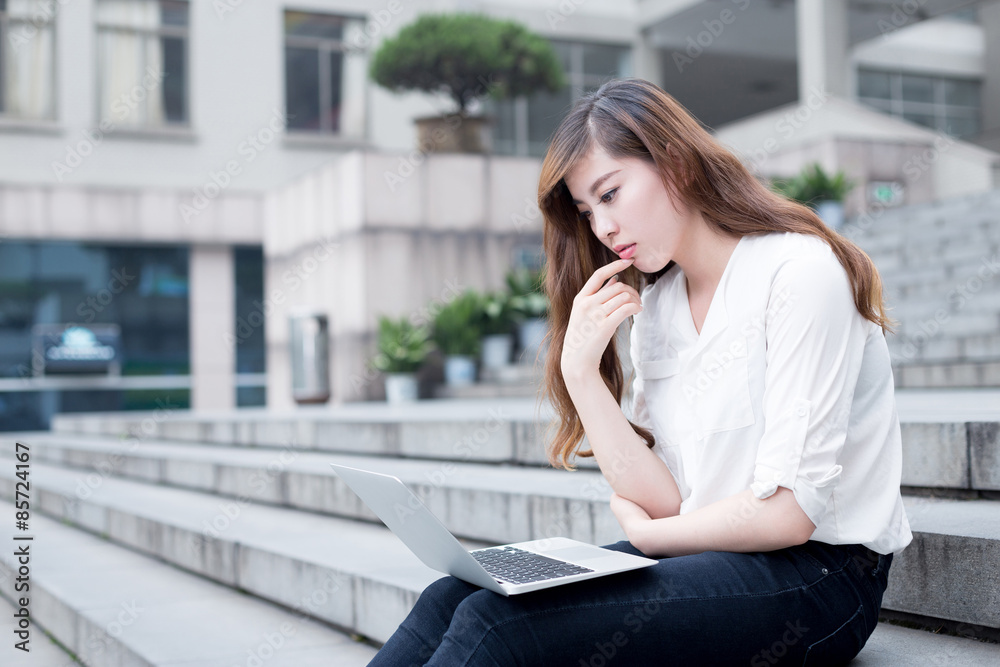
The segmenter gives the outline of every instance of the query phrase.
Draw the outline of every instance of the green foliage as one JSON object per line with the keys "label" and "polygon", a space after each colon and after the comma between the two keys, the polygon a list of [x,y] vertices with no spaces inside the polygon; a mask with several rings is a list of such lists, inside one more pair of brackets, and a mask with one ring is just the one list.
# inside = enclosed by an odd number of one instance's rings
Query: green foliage
{"label": "green foliage", "polygon": [[517,314],[513,306],[511,295],[505,291],[494,291],[482,295],[480,303],[480,328],[483,336],[512,333]]}
{"label": "green foliage", "polygon": [[506,277],[507,286],[510,293],[511,307],[518,319],[547,317],[549,304],[548,298],[544,291],[544,272],[540,270],[532,270],[525,267],[509,271]]}
{"label": "green foliage", "polygon": [[379,328],[377,342],[378,353],[372,362],[373,367],[385,373],[415,373],[423,364],[433,348],[428,327],[414,325],[405,317],[397,319],[381,316],[379,320]]}
{"label": "green foliage", "polygon": [[547,40],[531,32],[517,22],[497,19],[482,14],[452,14],[423,14],[416,21],[401,29],[394,37],[384,40],[372,58],[369,75],[377,84],[395,92],[410,90],[449,94],[463,115],[470,101],[489,95],[497,99],[530,94],[539,90],[557,91],[567,84],[556,54]]}
{"label": "green foliage", "polygon": [[818,202],[826,200],[843,201],[846,194],[855,184],[846,178],[845,172],[840,171],[831,176],[824,172],[819,163],[814,162],[807,166],[797,175],[789,179],[775,179],[772,184],[772,189],[788,198],[802,203],[814,208]]}
{"label": "green foliage", "polygon": [[474,290],[469,289],[453,299],[440,309],[434,319],[432,338],[444,355],[478,356],[481,343],[481,298]]}

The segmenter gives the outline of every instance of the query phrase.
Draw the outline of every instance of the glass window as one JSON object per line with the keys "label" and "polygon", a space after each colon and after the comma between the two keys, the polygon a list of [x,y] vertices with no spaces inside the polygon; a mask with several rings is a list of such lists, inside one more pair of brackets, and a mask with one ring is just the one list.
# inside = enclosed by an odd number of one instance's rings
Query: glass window
{"label": "glass window", "polygon": [[[265,354],[266,346],[264,326],[266,312],[270,309],[264,299],[263,251],[261,247],[238,247],[234,249],[236,315],[235,336],[235,361],[237,374],[261,374],[265,372]],[[265,387],[238,386],[237,391],[237,406],[265,405]]]}
{"label": "glass window", "polygon": [[980,81],[974,80],[896,72],[858,69],[858,100],[879,110],[927,127],[959,137],[971,137],[981,132]]}
{"label": "glass window", "polygon": [[497,119],[493,127],[495,153],[540,156],[545,154],[551,136],[574,102],[588,92],[597,88],[607,80],[631,75],[631,47],[607,44],[572,42],[556,40],[552,44],[569,84],[564,90],[553,93],[542,91],[531,96],[497,102],[488,99],[485,104],[489,113]]}
{"label": "glass window", "polygon": [[285,41],[285,94],[289,130],[338,135],[353,138],[363,138],[364,124],[367,66],[365,53],[355,46],[348,48],[345,35],[359,33],[363,26],[362,19],[286,10],[284,15]]}
{"label": "glass window", "polygon": [[23,427],[46,428],[52,413],[62,411],[107,409],[156,408],[158,399],[183,408],[190,402],[188,389],[89,391],[8,391],[11,380],[33,375],[39,365],[32,360],[33,327],[48,324],[71,325],[116,324],[120,331],[120,373],[125,376],[184,375],[189,373],[188,249],[182,246],[129,246],[68,242],[5,241],[0,244],[0,381],[0,431]]}
{"label": "glass window", "polygon": [[907,75],[901,75],[902,93],[902,100],[905,102],[921,102],[931,104],[935,102],[934,95],[934,82],[931,77]]}
{"label": "glass window", "polygon": [[145,127],[184,126],[188,124],[188,3],[171,0],[97,0],[98,107],[99,120],[113,122],[116,126]]}
{"label": "glass window", "polygon": [[885,99],[886,100],[891,99],[890,77],[888,72],[877,72],[859,71],[858,76],[859,96],[869,98]]}
{"label": "glass window", "polygon": [[0,2],[0,116],[22,119],[41,120],[54,120],[55,107],[54,88],[54,22],[57,4],[48,0],[12,0]]}

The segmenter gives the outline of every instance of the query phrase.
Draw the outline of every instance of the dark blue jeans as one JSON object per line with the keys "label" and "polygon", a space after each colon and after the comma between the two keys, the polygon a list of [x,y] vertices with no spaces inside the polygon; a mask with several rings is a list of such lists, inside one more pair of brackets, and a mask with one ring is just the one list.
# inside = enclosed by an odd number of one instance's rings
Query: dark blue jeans
{"label": "dark blue jeans", "polygon": [[[843,665],[858,654],[875,628],[893,554],[879,555],[858,545],[830,545],[812,540],[802,545],[769,552],[740,553],[714,552],[660,559],[658,565],[507,598],[446,575],[426,588],[410,613],[368,667],[430,665],[437,667],[484,666],[582,667],[672,665],[738,665],[760,667],[775,665]],[[606,548],[639,554],[630,543],[624,540]]]}

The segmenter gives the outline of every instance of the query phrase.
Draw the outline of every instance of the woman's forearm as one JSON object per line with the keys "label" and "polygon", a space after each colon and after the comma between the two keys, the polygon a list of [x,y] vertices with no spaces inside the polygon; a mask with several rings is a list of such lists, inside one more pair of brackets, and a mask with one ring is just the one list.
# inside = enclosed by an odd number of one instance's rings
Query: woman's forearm
{"label": "woman's forearm", "polygon": [[644,441],[633,429],[596,369],[588,373],[577,373],[565,378],[567,389],[579,415],[595,458],[603,474],[617,494],[638,504],[653,518],[669,517],[679,513],[680,496],[675,480],[663,461],[647,447]]}
{"label": "woman's forearm", "polygon": [[768,551],[803,543],[809,539],[816,528],[800,507],[790,489],[780,486],[774,494],[763,500],[756,498],[749,489],[686,514],[662,518],[645,516],[641,507],[613,500],[616,515],[623,527],[630,542],[641,551],[650,557],[678,556],[710,551],[730,551],[735,552]]}

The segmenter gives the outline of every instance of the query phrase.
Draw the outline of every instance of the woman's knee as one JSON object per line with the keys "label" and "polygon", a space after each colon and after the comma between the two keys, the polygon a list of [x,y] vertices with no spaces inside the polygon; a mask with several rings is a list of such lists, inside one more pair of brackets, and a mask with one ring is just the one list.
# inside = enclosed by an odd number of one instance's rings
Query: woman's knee
{"label": "woman's knee", "polygon": [[473,586],[451,575],[437,579],[427,586],[421,593],[414,608],[431,606],[435,608],[452,611],[467,597],[477,591],[482,590],[478,587]]}

